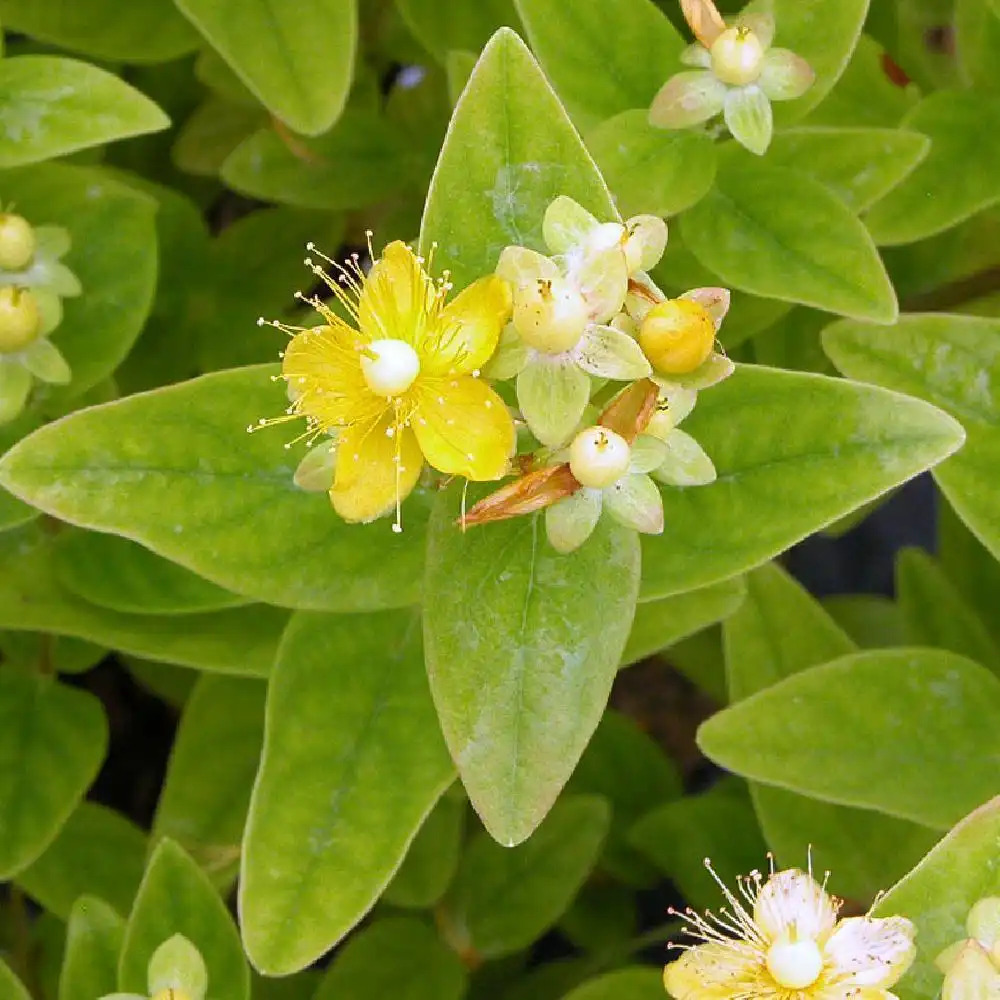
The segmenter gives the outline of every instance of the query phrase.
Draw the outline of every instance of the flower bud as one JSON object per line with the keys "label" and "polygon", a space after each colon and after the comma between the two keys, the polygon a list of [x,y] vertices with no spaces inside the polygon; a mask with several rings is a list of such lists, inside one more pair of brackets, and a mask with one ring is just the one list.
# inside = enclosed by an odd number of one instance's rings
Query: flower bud
{"label": "flower bud", "polygon": [[579,291],[566,279],[540,279],[516,290],[514,299],[513,322],[524,343],[545,354],[561,354],[573,348],[579,340],[589,321],[587,305]]}
{"label": "flower bud", "polygon": [[734,86],[744,86],[757,80],[762,70],[765,52],[765,48],[757,34],[745,25],[726,29],[713,43],[710,50],[712,69],[716,77],[724,83]]}
{"label": "flower bud", "polygon": [[0,287],[0,354],[17,352],[25,348],[37,338],[41,327],[41,318],[36,298],[30,290],[14,286]]}
{"label": "flower bud", "polygon": [[654,368],[662,374],[671,375],[687,374],[699,368],[711,355],[715,340],[715,325],[708,311],[699,303],[686,299],[675,299],[662,302],[651,308],[643,320],[639,337],[640,346]]}
{"label": "flower bud", "polygon": [[11,271],[23,270],[28,267],[32,260],[36,249],[36,240],[34,231],[29,223],[22,216],[10,213],[1,213],[0,218],[0,269]]}
{"label": "flower bud", "polygon": [[586,487],[601,489],[611,485],[627,473],[631,458],[631,450],[626,440],[616,432],[601,426],[594,426],[580,432],[570,445],[570,470],[577,481]]}

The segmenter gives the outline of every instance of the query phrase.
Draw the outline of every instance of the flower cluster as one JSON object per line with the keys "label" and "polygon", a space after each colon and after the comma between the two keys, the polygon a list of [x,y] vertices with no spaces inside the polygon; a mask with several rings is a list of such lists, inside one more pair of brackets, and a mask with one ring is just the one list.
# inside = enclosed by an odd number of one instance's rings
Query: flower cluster
{"label": "flower cluster", "polygon": [[0,213],[0,424],[14,420],[25,407],[34,379],[53,384],[64,384],[70,381],[71,371],[65,359],[48,337],[62,321],[62,298],[80,295],[81,287],[76,277],[60,260],[70,249],[70,238],[65,229],[52,226],[33,227],[20,214]]}
{"label": "flower cluster", "polygon": [[754,154],[763,155],[770,143],[773,130],[772,101],[793,100],[803,95],[815,80],[814,72],[807,62],[788,49],[772,47],[775,31],[774,18],[768,13],[741,13],[728,27],[710,0],[683,0],[682,5],[697,42],[687,48],[681,57],[682,64],[696,68],[675,75],[664,84],[650,107],[649,120],[652,125],[667,129],[681,129],[702,124],[721,113],[732,137]]}
{"label": "flower cluster", "polygon": [[[587,540],[603,511],[632,528],[653,534],[663,530],[662,497],[653,479],[673,487],[692,487],[714,481],[715,466],[694,439],[676,426],[695,406],[698,391],[725,378],[734,367],[716,347],[716,334],[728,307],[729,292],[718,288],[698,289],[668,300],[646,273],[660,260],[667,242],[667,224],[652,215],[602,223],[570,198],[559,197],[547,208],[542,225],[547,254],[522,246],[508,246],[500,255],[495,274],[482,277],[453,297],[449,273],[433,280],[430,263],[400,241],[389,244],[366,276],[356,255],[343,266],[311,249],[326,267],[309,258],[306,263],[332,296],[300,296],[323,320],[310,328],[272,322],[292,337],[281,358],[290,403],[285,415],[249,428],[304,417],[313,447],[295,473],[302,488],[328,490],[334,509],[347,521],[366,522],[394,511],[394,530],[401,530],[401,504],[427,469],[476,481],[495,481],[516,470],[519,477],[472,507],[462,521],[465,527],[545,509],[548,538],[559,551],[569,552]],[[511,409],[496,389],[512,379]],[[515,456],[519,426],[525,453]]]}
{"label": "flower cluster", "polygon": [[973,998],[1000,998],[1000,897],[987,897],[979,900],[971,909],[966,920],[967,938],[958,941],[944,950],[936,959],[936,964],[945,977],[942,989],[942,1000],[969,1000]]}
{"label": "flower cluster", "polygon": [[758,871],[739,879],[736,893],[724,886],[706,861],[706,866],[721,887],[727,904],[716,914],[699,915],[689,910],[681,916],[696,944],[682,947],[683,955],[664,969],[664,985],[675,1000],[719,1000],[727,997],[742,1000],[851,1000],[862,997],[874,1000],[896,1000],[889,990],[907,970],[915,957],[915,926],[905,917],[875,918],[870,915],[838,919],[841,902],[827,894],[825,886],[814,879],[811,871],[791,869],[770,873],[766,880]]}

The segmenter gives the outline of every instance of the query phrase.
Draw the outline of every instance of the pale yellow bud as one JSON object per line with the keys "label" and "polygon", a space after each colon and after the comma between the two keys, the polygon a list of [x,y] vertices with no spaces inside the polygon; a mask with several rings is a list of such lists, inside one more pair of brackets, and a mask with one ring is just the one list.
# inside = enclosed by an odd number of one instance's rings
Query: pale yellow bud
{"label": "pale yellow bud", "polygon": [[588,309],[585,300],[576,287],[563,278],[538,280],[518,289],[514,295],[513,318],[514,325],[525,344],[545,354],[558,354],[566,352],[576,345],[589,321]]}
{"label": "pale yellow bud", "polygon": [[600,489],[609,486],[624,476],[628,470],[631,458],[631,450],[626,440],[612,429],[595,426],[580,432],[570,446],[570,471],[582,486]]}
{"label": "pale yellow bud", "polygon": [[36,339],[40,331],[41,319],[37,301],[30,290],[13,286],[0,287],[0,353],[13,353],[24,349]]}
{"label": "pale yellow bud", "polygon": [[712,353],[716,331],[712,317],[702,305],[689,299],[674,299],[659,303],[646,314],[640,329],[639,341],[640,346],[653,367],[662,374],[671,375],[687,374],[700,367]]}
{"label": "pale yellow bud", "polygon": [[34,231],[30,224],[20,215],[3,212],[0,216],[0,269],[9,270],[24,270],[31,262],[36,249],[36,239]]}
{"label": "pale yellow bud", "polygon": [[757,80],[763,68],[765,48],[758,36],[753,30],[745,26],[740,26],[727,29],[712,43],[710,51],[713,72],[718,79],[733,86],[744,86]]}

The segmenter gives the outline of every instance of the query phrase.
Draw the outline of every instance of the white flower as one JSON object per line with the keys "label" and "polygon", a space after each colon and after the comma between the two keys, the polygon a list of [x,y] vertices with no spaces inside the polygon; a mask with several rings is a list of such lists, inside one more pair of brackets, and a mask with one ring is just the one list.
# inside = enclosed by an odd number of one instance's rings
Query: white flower
{"label": "white flower", "polygon": [[906,971],[915,956],[914,925],[904,917],[874,918],[869,915],[838,920],[840,901],[828,895],[823,884],[798,868],[770,873],[766,881],[758,871],[739,879],[737,893],[731,892],[705,863],[722,889],[728,905],[703,917],[689,910],[683,916],[691,935],[702,942],[686,948],[682,956],[665,968],[664,981],[667,991],[678,1000],[883,1000],[892,1000],[888,991]]}

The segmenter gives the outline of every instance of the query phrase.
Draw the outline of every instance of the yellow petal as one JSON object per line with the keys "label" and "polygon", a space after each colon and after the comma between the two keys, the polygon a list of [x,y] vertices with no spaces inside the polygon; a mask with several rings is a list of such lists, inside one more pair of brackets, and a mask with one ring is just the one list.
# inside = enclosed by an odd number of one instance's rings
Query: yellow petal
{"label": "yellow petal", "polygon": [[760,965],[760,955],[749,945],[735,940],[730,943],[711,942],[687,949],[679,959],[667,965],[664,970],[664,985],[668,993],[677,1000],[726,1000],[734,996],[751,996],[765,993],[757,977],[757,971]]}
{"label": "yellow petal", "polygon": [[346,521],[368,522],[388,512],[411,492],[419,477],[423,462],[416,439],[409,428],[396,426],[395,412],[388,408],[379,419],[352,426],[339,435],[335,480],[329,496],[335,509]]}
{"label": "yellow petal", "polygon": [[512,295],[509,283],[494,275],[477,280],[461,292],[440,314],[425,341],[425,348],[417,350],[422,356],[422,370],[430,375],[467,374],[482,367],[494,353],[502,331],[511,315]]}
{"label": "yellow petal", "polygon": [[394,241],[387,246],[368,274],[359,298],[359,326],[366,340],[399,339],[415,346],[423,337],[428,316],[436,310],[437,297],[435,288],[411,249],[400,241]]}
{"label": "yellow petal", "polygon": [[417,410],[412,422],[421,449],[429,464],[446,474],[461,475],[473,480],[484,481],[500,478],[506,471],[515,446],[515,432],[513,422],[502,399],[481,380],[468,376],[459,376],[454,378],[422,379],[419,384]]}
{"label": "yellow petal", "polygon": [[285,348],[282,373],[288,384],[290,398],[295,401],[296,411],[312,418],[326,430],[356,422],[370,420],[380,414],[385,406],[385,401],[371,392],[362,374],[357,332],[345,325],[338,326],[322,326],[296,334]]}

